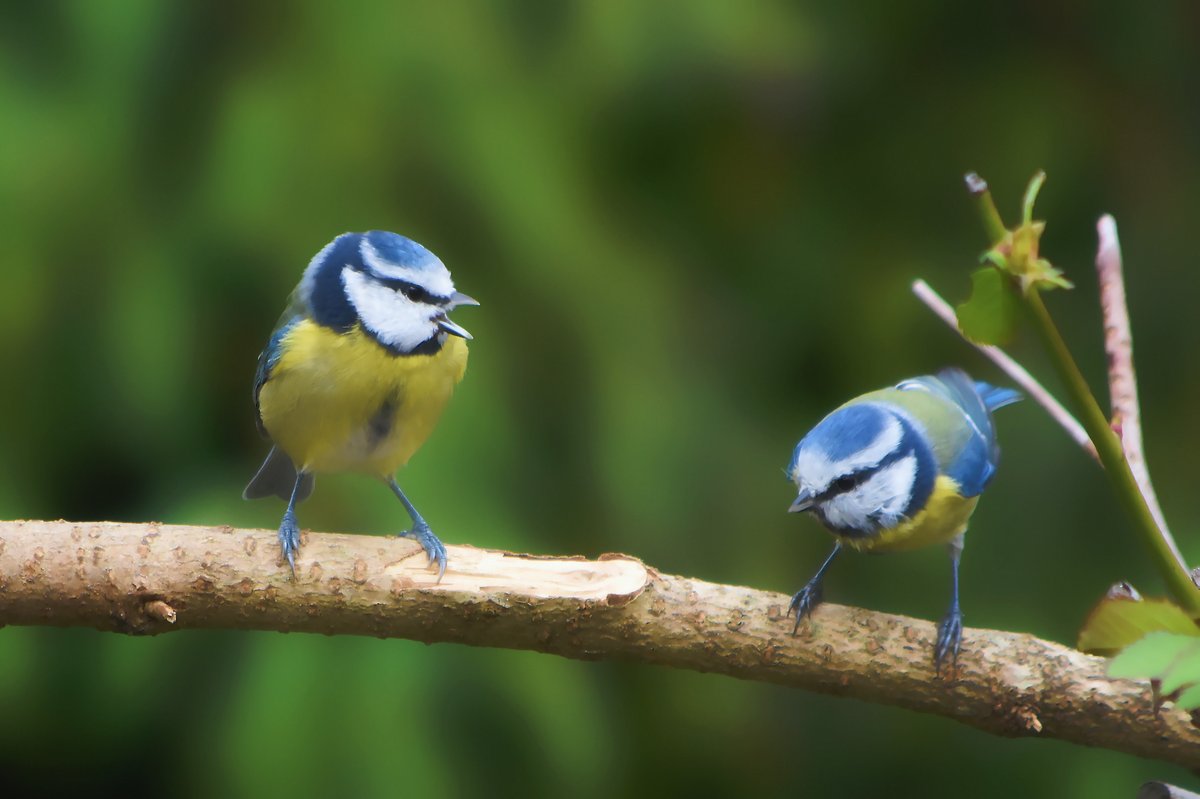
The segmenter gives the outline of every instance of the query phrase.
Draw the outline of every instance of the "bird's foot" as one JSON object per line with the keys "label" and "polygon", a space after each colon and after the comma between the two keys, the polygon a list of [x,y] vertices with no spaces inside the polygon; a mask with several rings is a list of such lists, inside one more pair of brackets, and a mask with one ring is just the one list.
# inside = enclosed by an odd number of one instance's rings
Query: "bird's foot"
{"label": "bird's foot", "polygon": [[413,526],[413,529],[399,533],[400,537],[410,538],[421,544],[427,554],[429,565],[437,564],[438,574],[437,582],[441,581],[447,566],[447,555],[446,548],[432,531],[426,523],[422,522]]}
{"label": "bird's foot", "polygon": [[821,601],[822,597],[822,589],[820,580],[812,579],[804,587],[793,596],[789,606],[789,614],[794,613],[796,618],[793,634],[795,635],[803,619],[808,616]]}
{"label": "bird's foot", "polygon": [[962,614],[956,602],[950,609],[939,625],[934,654],[934,661],[935,669],[940,676],[944,664],[948,662],[952,674],[956,666],[957,658],[960,648],[962,633]]}
{"label": "bird's foot", "polygon": [[291,569],[293,580],[296,576],[295,557],[300,545],[300,530],[294,513],[290,508],[284,515],[278,534],[282,552]]}

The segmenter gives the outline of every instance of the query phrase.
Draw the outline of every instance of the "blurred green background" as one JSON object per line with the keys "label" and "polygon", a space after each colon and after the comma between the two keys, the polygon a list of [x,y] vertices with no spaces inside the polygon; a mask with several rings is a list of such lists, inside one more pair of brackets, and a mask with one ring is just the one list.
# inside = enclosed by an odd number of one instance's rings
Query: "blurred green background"
{"label": "blurred green background", "polygon": [[[431,247],[482,305],[456,317],[476,335],[469,372],[441,426],[400,479],[445,541],[541,553],[633,552],[661,570],[792,593],[807,579],[830,544],[815,522],[786,515],[792,492],[781,471],[798,436],[844,398],[955,362],[992,381],[999,376],[907,293],[916,275],[960,299],[984,239],[960,176],[971,168],[987,177],[1009,219],[1033,170],[1049,171],[1038,214],[1050,221],[1043,250],[1080,288],[1048,300],[1088,375],[1102,386],[1104,362],[1091,261],[1097,215],[1112,211],[1121,225],[1138,350],[1148,452],[1165,508],[1192,563],[1200,562],[1200,495],[1194,489],[1200,330],[1192,318],[1200,288],[1191,239],[1200,210],[1200,6],[1191,3],[819,4],[703,2],[491,3],[166,3],[0,2],[0,368],[0,517],[134,520],[277,527],[281,502],[243,503],[239,493],[267,449],[255,433],[249,389],[258,353],[309,257],[343,230],[394,229]],[[708,675],[445,645],[299,635],[188,632],[141,640],[82,630],[0,630],[0,782],[21,792],[117,789],[126,795],[347,795],[892,794],[1129,796],[1148,777],[1198,783],[1174,768],[1052,741],[1003,741],[940,718]],[[1070,643],[1090,604],[1117,578],[1158,594],[1162,587],[1095,468],[1031,402],[999,415],[1005,462],[975,518],[962,567],[967,624],[1024,631]],[[936,619],[947,604],[947,559],[937,551],[842,560],[828,581],[828,599]],[[383,534],[407,523],[400,506],[371,480],[334,475],[301,510],[305,528]],[[1028,337],[1014,348],[1036,373],[1051,377]]]}

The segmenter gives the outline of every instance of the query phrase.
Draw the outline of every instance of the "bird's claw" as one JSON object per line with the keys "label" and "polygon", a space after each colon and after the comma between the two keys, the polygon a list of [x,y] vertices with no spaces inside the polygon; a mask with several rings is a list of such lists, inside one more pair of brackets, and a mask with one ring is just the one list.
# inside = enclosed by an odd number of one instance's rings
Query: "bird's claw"
{"label": "bird's claw", "polygon": [[793,596],[789,606],[789,614],[794,614],[796,619],[793,631],[794,636],[797,632],[800,624],[813,610],[821,602],[821,584],[816,581],[811,581]]}
{"label": "bird's claw", "polygon": [[960,648],[962,633],[962,614],[956,603],[948,612],[939,625],[934,654],[934,663],[936,672],[940,675],[942,671],[942,666],[948,661],[952,672],[956,666],[957,658]]}
{"label": "bird's claw", "polygon": [[427,524],[414,525],[413,530],[403,531],[398,536],[415,540],[424,548],[430,565],[437,565],[438,573],[437,582],[441,581],[447,566],[447,553],[444,545],[431,530]]}
{"label": "bird's claw", "polygon": [[282,552],[290,567],[293,579],[296,577],[295,557],[300,545],[300,530],[293,512],[289,510],[284,516],[278,534]]}

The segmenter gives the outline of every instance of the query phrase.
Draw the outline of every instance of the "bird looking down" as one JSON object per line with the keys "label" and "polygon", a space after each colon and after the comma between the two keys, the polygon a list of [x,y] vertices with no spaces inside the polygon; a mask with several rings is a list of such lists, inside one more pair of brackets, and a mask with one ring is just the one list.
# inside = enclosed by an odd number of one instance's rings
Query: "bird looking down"
{"label": "bird looking down", "polygon": [[274,495],[288,502],[279,531],[282,552],[293,572],[301,538],[294,509],[313,491],[315,473],[353,471],[381,478],[405,507],[413,526],[399,535],[419,541],[441,578],[447,565],[446,550],[393,477],[430,435],[466,368],[468,331],[447,317],[458,306],[479,304],[472,298],[457,291],[443,262],[417,242],[391,232],[372,231],[339,235],[313,257],[258,362],[254,393],[259,431],[273,442],[272,450],[242,495],[249,500]]}
{"label": "bird looking down", "polygon": [[795,447],[787,473],[799,492],[788,511],[811,513],[836,537],[834,548],[816,573],[792,599],[789,610],[796,615],[794,631],[819,602],[825,572],[844,547],[864,551],[901,550],[946,543],[952,563],[951,607],[940,624],[934,652],[935,667],[958,657],[963,622],[959,604],[958,568],[967,524],[981,494],[996,471],[999,455],[991,412],[1021,399],[1019,392],[974,381],[960,369],[946,369],[936,375],[907,379],[894,387],[867,393],[847,402],[820,421]]}

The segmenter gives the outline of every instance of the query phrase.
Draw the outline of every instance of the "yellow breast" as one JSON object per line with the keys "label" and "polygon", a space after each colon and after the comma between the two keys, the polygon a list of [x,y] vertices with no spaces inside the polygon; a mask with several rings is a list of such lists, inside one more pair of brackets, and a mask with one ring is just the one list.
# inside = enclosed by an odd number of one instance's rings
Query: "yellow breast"
{"label": "yellow breast", "polygon": [[313,472],[360,471],[385,476],[402,467],[429,436],[466,369],[467,345],[461,338],[449,336],[440,350],[432,355],[392,355],[358,327],[343,335],[306,320],[294,325],[281,341],[281,356],[258,395],[263,424],[273,440],[302,469]]}
{"label": "yellow breast", "polygon": [[961,495],[957,483],[952,479],[943,475],[938,477],[926,506],[912,518],[894,527],[881,531],[878,535],[862,538],[839,537],[843,544],[860,551],[895,551],[913,549],[934,544],[947,542],[966,529],[968,521],[978,501],[978,496],[968,498]]}

